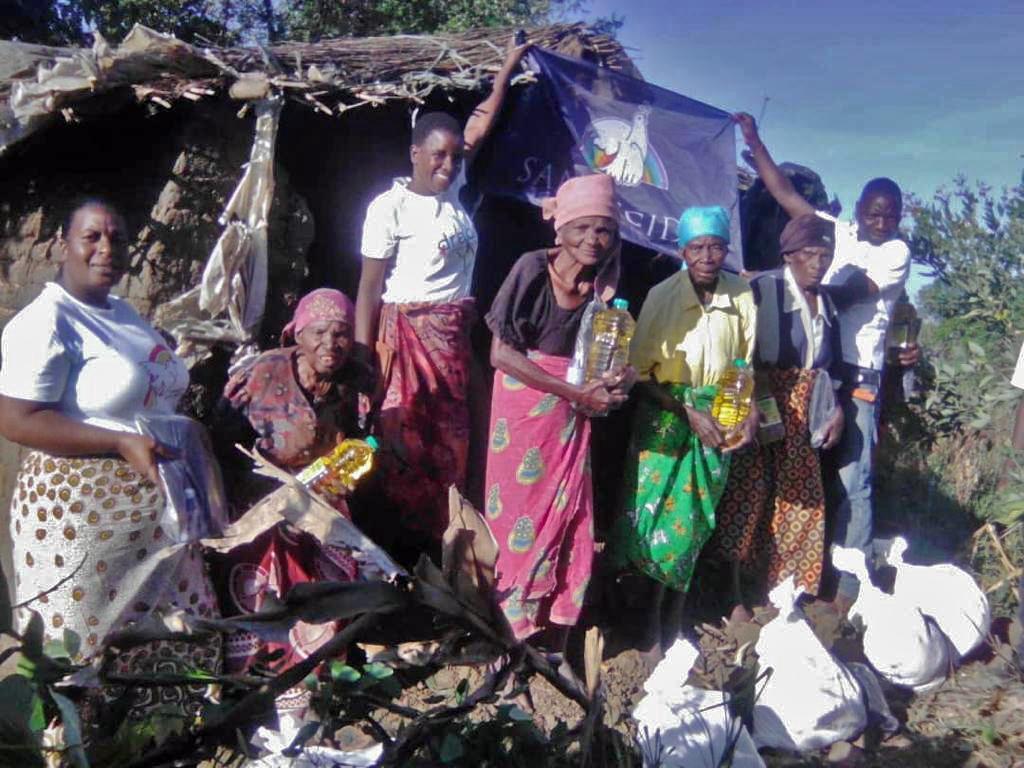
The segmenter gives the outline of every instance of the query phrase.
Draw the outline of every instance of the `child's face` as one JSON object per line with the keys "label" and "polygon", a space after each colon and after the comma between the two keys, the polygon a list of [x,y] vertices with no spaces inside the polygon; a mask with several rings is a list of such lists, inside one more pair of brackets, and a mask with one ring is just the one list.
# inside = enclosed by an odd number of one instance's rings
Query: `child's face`
{"label": "child's face", "polygon": [[883,192],[858,201],[856,212],[856,217],[862,236],[873,245],[880,245],[892,239],[897,233],[900,220],[902,214],[900,204]]}

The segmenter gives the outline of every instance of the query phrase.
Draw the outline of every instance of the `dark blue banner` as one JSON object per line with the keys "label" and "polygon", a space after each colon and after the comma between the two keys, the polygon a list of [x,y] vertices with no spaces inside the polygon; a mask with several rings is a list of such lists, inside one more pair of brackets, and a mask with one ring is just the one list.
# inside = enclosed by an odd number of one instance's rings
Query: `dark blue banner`
{"label": "dark blue banner", "polygon": [[553,195],[562,181],[572,176],[600,172],[616,179],[624,239],[665,253],[677,253],[676,228],[679,212],[691,205],[723,205],[732,215],[732,245],[727,264],[736,271],[741,264],[735,144],[731,118],[728,113],[635,78],[545,50],[534,49],[527,61],[538,76],[538,85],[527,88],[502,120],[502,127],[494,135],[478,179],[483,192],[515,196],[538,204],[540,198]]}

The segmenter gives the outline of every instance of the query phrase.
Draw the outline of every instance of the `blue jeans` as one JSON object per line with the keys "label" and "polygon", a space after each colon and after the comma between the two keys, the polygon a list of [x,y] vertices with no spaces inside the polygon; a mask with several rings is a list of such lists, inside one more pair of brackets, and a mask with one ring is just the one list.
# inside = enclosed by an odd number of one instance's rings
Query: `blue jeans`
{"label": "blue jeans", "polygon": [[[873,462],[878,433],[878,387],[860,382],[858,388],[876,393],[876,400],[873,404],[851,396],[849,387],[845,387],[839,394],[839,400],[844,412],[844,431],[840,441],[827,458],[825,482],[828,508],[832,516],[832,543],[862,550],[871,561],[872,554],[873,490]],[[856,597],[858,590],[858,580],[850,574],[842,573],[839,580],[838,593],[849,598]]]}

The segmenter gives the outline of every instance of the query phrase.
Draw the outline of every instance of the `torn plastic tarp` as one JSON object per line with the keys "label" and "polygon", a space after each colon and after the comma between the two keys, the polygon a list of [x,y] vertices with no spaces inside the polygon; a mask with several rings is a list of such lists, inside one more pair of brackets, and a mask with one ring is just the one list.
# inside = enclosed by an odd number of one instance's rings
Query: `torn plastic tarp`
{"label": "torn plastic tarp", "polygon": [[[282,102],[281,97],[274,96],[257,102],[255,134],[249,162],[245,164],[242,176],[220,218],[224,229],[209,257],[199,285],[158,309],[155,316],[156,323],[174,335],[179,342],[178,354],[192,363],[197,361],[196,345],[208,346],[220,342],[239,346],[234,358],[235,365],[256,352],[254,337],[264,314],[267,289],[267,240],[268,220],[274,189],[274,150]],[[219,317],[226,312],[227,321]]]}

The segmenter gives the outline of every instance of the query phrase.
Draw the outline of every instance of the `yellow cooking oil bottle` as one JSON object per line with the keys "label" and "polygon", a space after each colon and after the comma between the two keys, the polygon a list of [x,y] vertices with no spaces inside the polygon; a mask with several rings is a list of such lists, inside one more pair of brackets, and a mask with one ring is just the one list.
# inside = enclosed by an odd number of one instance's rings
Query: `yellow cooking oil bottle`
{"label": "yellow cooking oil bottle", "polygon": [[750,414],[754,385],[753,371],[744,359],[735,359],[722,375],[718,384],[718,391],[712,405],[712,416],[725,433],[725,448],[741,440],[738,428]]}
{"label": "yellow cooking oil bottle", "polygon": [[372,470],[378,443],[374,437],[370,436],[363,440],[352,438],[343,440],[334,449],[305,468],[296,476],[298,480],[308,487],[319,492],[325,492],[337,495],[346,491],[352,491],[359,480]]}
{"label": "yellow cooking oil bottle", "polygon": [[628,364],[630,344],[635,330],[635,323],[628,310],[628,301],[624,299],[614,299],[611,307],[599,311],[594,315],[592,323],[592,339],[587,358],[585,381],[591,381],[597,379],[607,373],[616,373]]}

